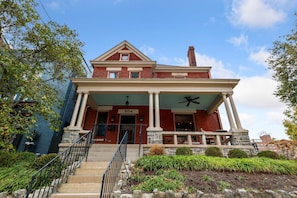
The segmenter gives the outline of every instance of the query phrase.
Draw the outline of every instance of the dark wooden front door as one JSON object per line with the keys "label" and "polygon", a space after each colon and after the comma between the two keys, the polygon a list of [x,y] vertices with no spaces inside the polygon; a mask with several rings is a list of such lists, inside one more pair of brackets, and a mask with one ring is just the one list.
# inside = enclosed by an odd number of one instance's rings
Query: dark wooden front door
{"label": "dark wooden front door", "polygon": [[133,116],[122,115],[121,117],[120,130],[118,141],[119,144],[125,133],[128,132],[128,144],[134,144],[135,130],[135,118],[134,114]]}

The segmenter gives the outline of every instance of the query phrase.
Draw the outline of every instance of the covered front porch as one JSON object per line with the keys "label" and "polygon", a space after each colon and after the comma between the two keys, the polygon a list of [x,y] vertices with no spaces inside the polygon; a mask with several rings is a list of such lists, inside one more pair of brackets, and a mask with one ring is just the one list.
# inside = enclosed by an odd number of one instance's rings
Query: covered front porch
{"label": "covered front porch", "polygon": [[[155,79],[142,80],[122,79],[103,80],[93,79],[76,79],[72,81],[76,84],[78,94],[76,103],[70,125],[65,128],[64,133],[63,142],[73,142],[79,135],[84,133],[96,126],[96,132],[94,137],[95,143],[116,144],[119,142],[124,131],[129,131],[130,136],[129,143],[134,144],[140,143],[149,145],[156,144],[171,145],[175,146],[184,145],[201,147],[211,145],[225,146],[240,145],[250,145],[248,131],[242,127],[232,96],[233,92],[232,90],[239,80],[221,79],[197,79],[186,82],[178,79],[167,80]],[[222,126],[221,120],[218,109],[223,103],[229,123],[229,127]]]}

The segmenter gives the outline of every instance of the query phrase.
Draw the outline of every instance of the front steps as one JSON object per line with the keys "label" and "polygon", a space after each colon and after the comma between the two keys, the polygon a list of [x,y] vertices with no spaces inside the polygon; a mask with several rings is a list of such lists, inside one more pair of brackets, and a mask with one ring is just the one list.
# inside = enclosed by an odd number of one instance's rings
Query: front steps
{"label": "front steps", "polygon": [[61,184],[58,189],[58,193],[51,195],[51,198],[77,198],[75,197],[97,198],[100,196],[101,188],[102,176],[109,162],[108,161],[104,161],[102,162],[82,162],[81,166],[76,170],[74,175],[70,175],[67,180],[67,183]]}
{"label": "front steps", "polygon": [[[96,198],[100,197],[102,177],[115,152],[119,145],[113,144],[93,144],[90,149],[88,157],[86,162],[82,162],[79,168],[77,168],[74,174],[69,176],[66,183],[60,185],[57,193],[51,195],[50,198],[82,198],[80,197],[89,198]],[[138,159],[139,153],[138,145],[127,145],[127,154],[126,161],[134,161]]]}

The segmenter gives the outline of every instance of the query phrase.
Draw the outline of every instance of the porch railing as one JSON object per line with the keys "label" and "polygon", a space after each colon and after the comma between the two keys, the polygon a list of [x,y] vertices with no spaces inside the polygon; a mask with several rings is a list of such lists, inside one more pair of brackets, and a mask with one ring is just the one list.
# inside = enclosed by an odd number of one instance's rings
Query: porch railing
{"label": "porch railing", "polygon": [[126,159],[127,153],[127,149],[128,133],[126,132],[123,137],[115,153],[114,154],[112,159],[103,175],[102,180],[102,185],[101,189],[100,198],[107,198],[111,197],[111,195],[115,186],[117,180],[123,163]]}
{"label": "porch railing", "polygon": [[40,198],[48,198],[51,194],[56,192],[59,184],[65,183],[69,175],[73,173],[83,160],[87,160],[89,149],[91,145],[93,133],[93,130],[92,130],[80,137],[78,140],[65,150],[59,154],[45,165],[32,176],[31,181],[27,190],[26,197],[35,198],[33,197]]}
{"label": "porch railing", "polygon": [[230,145],[231,143],[232,132],[223,131],[205,132],[195,132],[185,131],[181,132],[175,131],[164,131],[166,132],[162,132],[163,138],[163,143],[166,144],[172,144],[176,145],[180,144],[195,145]]}

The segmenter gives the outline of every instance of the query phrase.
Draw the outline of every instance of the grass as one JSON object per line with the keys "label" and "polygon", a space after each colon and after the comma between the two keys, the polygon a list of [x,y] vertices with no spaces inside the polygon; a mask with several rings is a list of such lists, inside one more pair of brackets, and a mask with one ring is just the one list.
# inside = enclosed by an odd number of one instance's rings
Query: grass
{"label": "grass", "polygon": [[10,153],[4,152],[0,152],[0,154],[3,158],[5,155],[5,163],[3,159],[0,164],[0,192],[6,192],[10,193],[21,189],[26,189],[28,186],[32,176],[36,171],[36,169],[32,168],[31,165],[35,158],[35,154],[31,153],[23,152],[25,153],[8,152]]}

